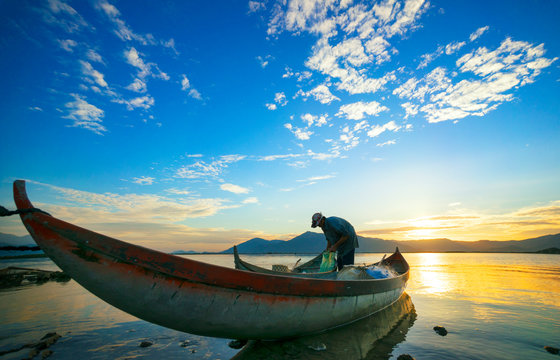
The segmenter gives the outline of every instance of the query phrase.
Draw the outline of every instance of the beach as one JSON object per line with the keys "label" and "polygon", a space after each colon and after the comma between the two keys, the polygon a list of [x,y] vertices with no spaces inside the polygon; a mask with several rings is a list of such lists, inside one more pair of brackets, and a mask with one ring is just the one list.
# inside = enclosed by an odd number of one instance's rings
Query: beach
{"label": "beach", "polygon": [[[51,281],[40,284],[29,283],[0,290],[0,347],[1,359],[20,359],[30,356],[30,347],[9,353],[25,344],[36,343],[49,332],[61,336],[34,357],[40,359],[44,354],[53,359],[130,359],[134,358],[245,359],[333,359],[343,357],[349,359],[395,359],[400,355],[409,354],[416,359],[538,359],[555,358],[543,348],[549,346],[558,348],[560,344],[560,267],[557,255],[534,254],[404,253],[411,266],[411,276],[405,295],[390,308],[369,318],[329,332],[288,341],[274,342],[251,341],[240,350],[227,346],[231,340],[205,337],[182,333],[142,321],[111,306],[91,294],[74,281],[61,282]],[[245,259],[256,264],[269,267],[273,264],[294,264],[299,258],[308,259],[309,255],[241,255]],[[59,270],[48,258],[3,260],[0,267],[15,266],[48,270]],[[187,255],[196,260],[233,267],[233,257],[229,255]],[[356,263],[370,263],[379,260],[383,254],[357,254]],[[444,337],[434,331],[436,325],[448,330]]]}

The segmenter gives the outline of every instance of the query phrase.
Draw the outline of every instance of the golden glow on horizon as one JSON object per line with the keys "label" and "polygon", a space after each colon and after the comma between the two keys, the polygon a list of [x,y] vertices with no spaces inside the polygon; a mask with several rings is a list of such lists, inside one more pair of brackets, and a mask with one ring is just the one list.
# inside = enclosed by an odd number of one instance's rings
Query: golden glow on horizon
{"label": "golden glow on horizon", "polygon": [[[232,227],[225,224],[219,227],[195,227],[187,225],[194,215],[194,209],[202,203],[186,204],[175,199],[154,195],[136,195],[98,194],[31,182],[34,186],[42,186],[58,195],[63,194],[65,205],[36,201],[35,205],[68,222],[129,242],[162,251],[190,250],[197,251],[222,251],[234,245],[256,238],[288,240],[311,229],[307,218],[294,221],[288,218],[276,220],[275,224],[282,224],[282,234],[271,230],[266,223],[257,218],[250,228]],[[461,241],[494,240],[519,240],[560,233],[560,200],[498,213],[491,213],[460,208],[456,204],[440,213],[426,214],[412,218],[398,218],[390,220],[374,219],[361,219],[350,214],[343,216],[352,222],[359,236],[374,237],[389,240],[414,240],[444,238]],[[18,217],[3,219],[0,232],[22,236],[28,234]],[[202,213],[209,217],[221,210],[210,202],[206,206],[211,209]]]}

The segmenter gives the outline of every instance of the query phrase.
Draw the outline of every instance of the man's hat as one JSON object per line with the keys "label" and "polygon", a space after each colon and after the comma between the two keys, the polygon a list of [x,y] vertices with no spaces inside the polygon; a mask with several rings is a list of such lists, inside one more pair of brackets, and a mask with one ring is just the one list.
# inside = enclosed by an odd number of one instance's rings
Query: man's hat
{"label": "man's hat", "polygon": [[312,223],[311,227],[314,228],[318,226],[320,222],[323,217],[323,215],[319,212],[320,213],[315,213],[312,217]]}

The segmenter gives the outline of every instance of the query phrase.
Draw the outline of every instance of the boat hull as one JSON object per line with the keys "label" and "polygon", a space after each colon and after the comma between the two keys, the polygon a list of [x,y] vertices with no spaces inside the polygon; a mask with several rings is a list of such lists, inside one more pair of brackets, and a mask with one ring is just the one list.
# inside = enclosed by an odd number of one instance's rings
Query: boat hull
{"label": "boat hull", "polygon": [[[114,239],[76,226],[39,212],[20,214],[24,224],[35,241],[60,268],[90,292],[112,305],[139,318],[166,327],[184,332],[207,336],[242,339],[282,339],[319,332],[360,319],[384,308],[398,299],[404,290],[408,276],[408,269],[397,278],[386,280],[356,281],[337,281],[318,279],[304,279],[256,273],[221,267],[163,253]],[[33,207],[25,192],[24,182],[17,180],[14,184],[14,196],[18,209],[28,209]]]}

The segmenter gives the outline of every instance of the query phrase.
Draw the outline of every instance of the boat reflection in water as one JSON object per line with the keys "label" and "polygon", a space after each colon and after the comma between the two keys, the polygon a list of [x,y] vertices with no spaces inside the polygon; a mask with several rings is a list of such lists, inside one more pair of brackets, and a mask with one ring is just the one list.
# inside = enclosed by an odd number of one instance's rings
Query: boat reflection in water
{"label": "boat reflection in water", "polygon": [[288,358],[303,359],[388,359],[395,346],[403,341],[409,328],[411,328],[416,318],[416,313],[410,296],[405,292],[397,301],[385,309],[365,318],[348,325],[336,328],[330,331],[315,335],[307,336],[285,341],[251,341],[231,360],[268,359],[284,359]]}

